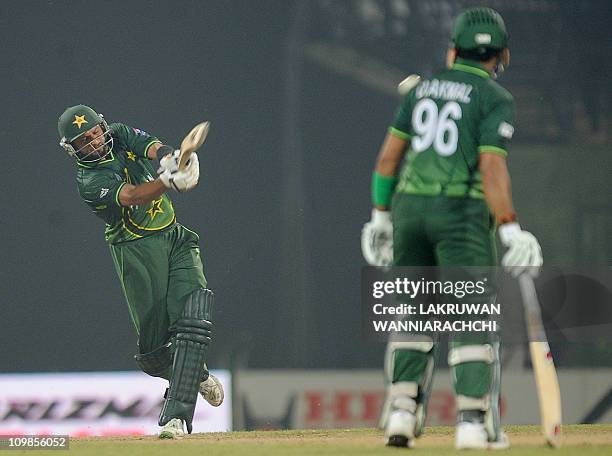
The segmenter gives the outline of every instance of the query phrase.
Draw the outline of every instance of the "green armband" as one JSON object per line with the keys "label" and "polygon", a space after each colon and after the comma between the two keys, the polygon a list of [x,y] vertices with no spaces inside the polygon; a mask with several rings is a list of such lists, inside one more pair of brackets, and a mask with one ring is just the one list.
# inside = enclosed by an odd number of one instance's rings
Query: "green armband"
{"label": "green armband", "polygon": [[372,201],[375,206],[379,206],[388,207],[390,204],[391,198],[397,182],[397,178],[394,176],[384,176],[375,171],[374,170],[372,181]]}

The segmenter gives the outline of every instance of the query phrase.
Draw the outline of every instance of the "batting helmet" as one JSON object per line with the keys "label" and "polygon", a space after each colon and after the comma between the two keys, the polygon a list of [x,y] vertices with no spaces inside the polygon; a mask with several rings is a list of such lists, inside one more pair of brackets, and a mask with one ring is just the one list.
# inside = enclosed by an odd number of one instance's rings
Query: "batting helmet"
{"label": "batting helmet", "polygon": [[[61,138],[60,145],[72,156],[83,162],[92,162],[97,161],[105,157],[112,149],[113,142],[108,125],[102,114],[100,114],[90,107],[85,105],[78,105],[67,108],[59,118],[58,123],[58,131]],[[101,125],[104,136],[104,143],[102,147],[93,150],[89,147],[92,141],[82,146],[77,150],[72,143],[97,125]],[[87,148],[91,150],[87,153],[82,152]]]}
{"label": "batting helmet", "polygon": [[460,50],[473,51],[482,54],[490,50],[501,50],[507,47],[508,43],[508,34],[503,20],[500,14],[491,8],[482,7],[468,8],[458,16],[455,22],[451,39],[454,47]]}

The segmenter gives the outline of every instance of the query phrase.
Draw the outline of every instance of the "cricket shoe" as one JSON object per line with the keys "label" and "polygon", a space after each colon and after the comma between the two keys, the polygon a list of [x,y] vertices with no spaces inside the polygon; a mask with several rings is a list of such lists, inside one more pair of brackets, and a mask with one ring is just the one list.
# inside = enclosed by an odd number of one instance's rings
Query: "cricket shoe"
{"label": "cricket shoe", "polygon": [[392,410],[389,415],[385,430],[385,441],[387,446],[404,447],[412,448],[414,444],[416,421],[414,413],[410,410],[414,410],[416,406],[415,401],[409,397],[397,397],[392,404]]}
{"label": "cricket shoe", "polygon": [[176,418],[172,418],[167,424],[163,426],[159,435],[159,439],[180,439],[184,437],[185,433],[183,425],[183,420]]}
{"label": "cricket shoe", "polygon": [[204,381],[200,383],[199,391],[202,397],[213,407],[217,407],[221,405],[224,399],[224,392],[223,387],[219,379],[213,375],[209,373],[208,378]]}
{"label": "cricket shoe", "polygon": [[488,440],[488,435],[484,424],[476,422],[459,422],[456,427],[455,442],[455,448],[459,450],[470,449],[507,449],[510,445],[509,439],[503,431],[499,431],[497,440],[492,442]]}

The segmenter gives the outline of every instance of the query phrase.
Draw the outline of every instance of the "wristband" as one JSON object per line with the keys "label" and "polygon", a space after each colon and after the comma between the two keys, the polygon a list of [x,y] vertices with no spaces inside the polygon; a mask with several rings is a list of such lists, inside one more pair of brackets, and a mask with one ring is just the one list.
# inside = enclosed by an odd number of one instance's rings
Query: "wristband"
{"label": "wristband", "polygon": [[379,206],[388,207],[390,204],[391,198],[397,182],[397,178],[394,176],[384,176],[375,171],[374,171],[372,179],[372,201],[375,206]]}
{"label": "wristband", "polygon": [[175,149],[167,145],[162,145],[157,151],[157,159],[160,161],[165,156],[173,153]]}

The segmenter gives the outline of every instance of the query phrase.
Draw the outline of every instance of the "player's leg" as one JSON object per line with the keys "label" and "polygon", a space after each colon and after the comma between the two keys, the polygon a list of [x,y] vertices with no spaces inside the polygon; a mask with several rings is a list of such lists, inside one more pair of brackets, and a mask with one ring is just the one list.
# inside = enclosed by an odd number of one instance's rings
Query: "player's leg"
{"label": "player's leg", "polygon": [[130,315],[138,336],[138,353],[135,357],[138,365],[147,374],[158,377],[169,378],[169,370],[172,354],[167,330],[169,322],[166,310],[166,299],[168,280],[168,261],[161,242],[156,236],[137,241],[110,246],[111,255],[127,302]]}
{"label": "player's leg", "polygon": [[207,289],[207,281],[204,274],[204,269],[198,244],[199,236],[192,231],[178,224],[169,234],[169,242],[170,248],[169,257],[167,307],[168,319],[172,325],[181,317],[187,299],[196,289]]}
{"label": "player's leg", "polygon": [[[199,238],[196,233],[182,226],[178,226],[171,258],[171,266],[169,276],[168,309],[170,322],[174,322],[180,313],[186,298],[194,290],[207,288],[207,283],[204,273],[200,250],[198,244]],[[223,402],[224,396],[223,386],[217,377],[209,373],[206,363],[203,367],[202,380],[199,391],[201,396],[212,406],[217,407]]]}
{"label": "player's leg", "polygon": [[387,396],[381,418],[381,425],[385,430],[385,435],[388,445],[395,446],[410,446],[411,440],[418,437],[422,434],[424,425],[426,419],[427,405],[433,381],[436,342],[431,337],[424,335],[410,335],[404,337],[399,341],[390,341],[387,346],[385,361],[385,376],[387,383]]}
{"label": "player's leg", "polygon": [[[169,282],[167,298],[167,306],[171,332],[179,338],[180,327],[179,322],[185,317],[186,303],[195,296],[210,301],[211,311],[212,311],[213,292],[206,288],[207,282],[204,275],[203,266],[198,245],[198,238],[197,234],[180,225],[170,234],[171,238],[170,266],[168,278]],[[206,346],[199,347],[203,350],[200,373],[201,377],[197,390],[208,403],[214,406],[218,406],[222,403],[224,396],[223,388],[219,380],[208,372],[205,359]],[[207,321],[212,324],[212,314],[208,314]]]}
{"label": "player's leg", "polygon": [[[168,233],[160,233],[159,235],[149,237],[133,242],[111,246],[111,252],[122,286],[133,322],[139,337],[138,344],[139,353],[135,355],[136,363],[146,374],[171,380],[174,349],[168,332],[169,320],[166,303],[169,267],[167,241]],[[183,421],[177,417],[166,422],[160,433],[159,438],[181,438],[184,434]]]}
{"label": "player's leg", "polygon": [[425,224],[429,201],[433,198],[398,193],[394,196],[392,206],[393,237],[394,255],[394,266],[407,266],[411,267],[426,266],[436,266],[434,245],[428,237]]}
{"label": "player's leg", "polygon": [[166,393],[165,401],[159,417],[159,426],[165,426],[172,420],[177,418],[185,422],[188,433],[192,432],[192,422],[199,389],[205,364],[205,357],[212,337],[212,312],[214,296],[210,290],[204,289],[198,289],[190,293],[185,302],[182,313],[175,323],[175,347],[170,385]]}
{"label": "player's leg", "polygon": [[500,422],[499,407],[501,372],[499,354],[499,343],[492,334],[487,337],[475,338],[471,340],[467,337],[457,337],[451,344],[448,360],[454,382],[458,415],[457,420],[456,445],[458,449],[469,448],[504,448],[508,446],[507,438],[501,429]]}
{"label": "player's leg", "polygon": [[160,377],[169,380],[171,375],[171,371],[173,356],[171,341],[149,352],[136,354],[134,357],[140,369],[149,375],[155,377]]}
{"label": "player's leg", "polygon": [[[507,447],[507,440],[501,431],[499,419],[499,399],[501,376],[499,354],[499,342],[496,333],[481,332],[483,333],[456,333],[451,341],[448,359],[452,374],[458,412],[456,442],[457,448],[480,448]],[[488,268],[496,265],[496,257],[493,222],[485,201],[466,198],[439,198],[436,218],[432,222],[433,230],[436,234],[436,256],[443,273],[458,274],[456,270],[451,271],[444,268],[460,266],[483,267],[482,273],[486,274]],[[494,291],[473,298],[485,302],[494,301]],[[466,296],[463,302],[470,302],[470,297]],[[492,284],[493,276],[487,281]],[[467,275],[474,270],[466,270]]]}
{"label": "player's leg", "polygon": [[[123,289],[131,316],[138,335],[138,352],[135,356],[136,363],[146,374],[171,380],[174,350],[168,330],[169,320],[166,303],[169,267],[167,241],[168,232],[131,242],[111,246],[111,252]],[[160,438],[180,438],[184,435],[183,422],[177,418],[168,421],[159,434]]]}
{"label": "player's leg", "polygon": [[[426,416],[427,403],[433,377],[436,342],[430,336],[418,334],[399,338],[392,338],[388,345],[385,360],[385,375],[387,383],[387,395],[380,424],[385,430],[387,444],[394,446],[411,446],[411,440],[419,436],[422,432]],[[393,201],[394,248],[394,266],[434,266],[433,247],[427,238],[423,223],[428,198],[401,194],[397,194]]]}

